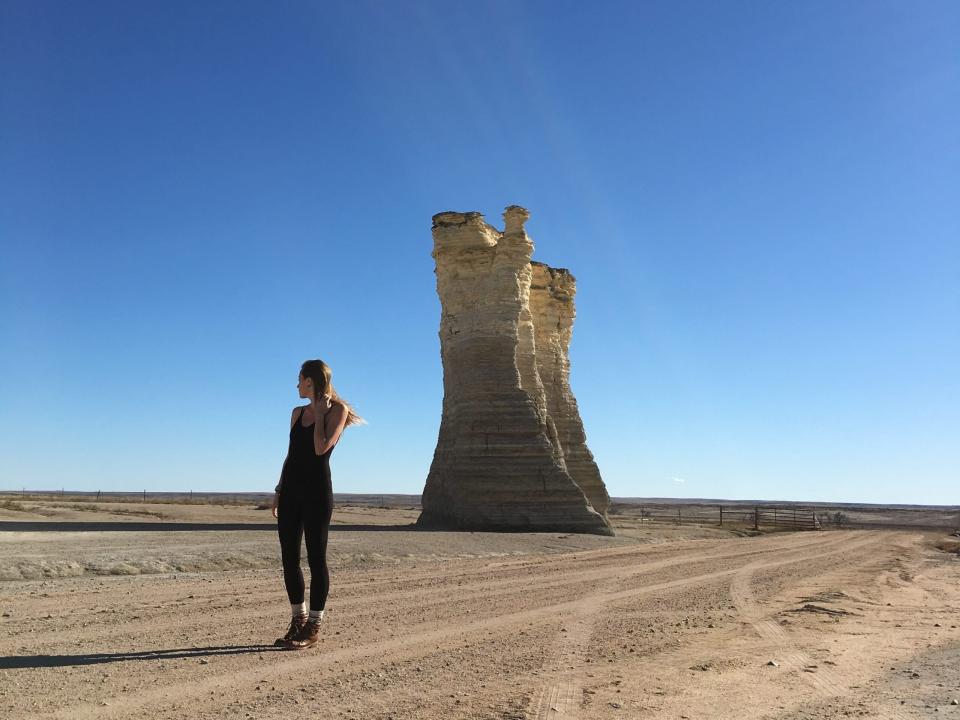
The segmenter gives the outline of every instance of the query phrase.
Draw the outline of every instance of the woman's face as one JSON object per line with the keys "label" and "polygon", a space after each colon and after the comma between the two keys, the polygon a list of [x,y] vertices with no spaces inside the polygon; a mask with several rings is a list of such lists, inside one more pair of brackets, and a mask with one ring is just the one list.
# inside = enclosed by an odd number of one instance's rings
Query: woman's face
{"label": "woman's face", "polygon": [[309,378],[305,378],[301,373],[298,377],[298,382],[297,386],[299,393],[299,397],[312,400],[313,396],[313,381]]}

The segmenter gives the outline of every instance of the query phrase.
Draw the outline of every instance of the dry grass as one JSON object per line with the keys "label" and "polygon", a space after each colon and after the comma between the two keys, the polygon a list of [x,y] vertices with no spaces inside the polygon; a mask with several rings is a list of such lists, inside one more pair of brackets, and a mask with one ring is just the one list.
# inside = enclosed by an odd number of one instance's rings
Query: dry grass
{"label": "dry grass", "polygon": [[10,511],[30,513],[51,517],[57,515],[56,511],[36,506],[27,506],[20,502],[8,499],[4,499],[0,501],[0,509]]}
{"label": "dry grass", "polygon": [[955,553],[960,554],[960,537],[954,537],[952,536],[939,539],[934,544],[939,550],[950,553]]}
{"label": "dry grass", "polygon": [[161,519],[165,519],[172,516],[159,512],[140,509],[135,509],[108,507],[106,508],[99,505],[76,503],[48,503],[47,507],[69,509],[87,512],[107,512],[117,515],[153,517]]}

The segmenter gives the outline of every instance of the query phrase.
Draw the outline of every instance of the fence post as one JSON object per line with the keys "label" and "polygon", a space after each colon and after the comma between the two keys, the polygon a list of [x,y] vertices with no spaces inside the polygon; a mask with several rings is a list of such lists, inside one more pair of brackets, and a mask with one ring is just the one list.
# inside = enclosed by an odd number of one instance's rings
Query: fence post
{"label": "fence post", "polygon": [[720,520],[719,524],[720,524],[721,528],[723,524],[723,505],[719,506]]}
{"label": "fence post", "polygon": [[146,499],[146,491],[144,488],[143,493],[143,498],[144,499],[141,501],[145,503]]}
{"label": "fence post", "polygon": [[755,523],[754,528],[755,530],[759,530],[759,510],[758,506],[755,506]]}
{"label": "fence post", "polygon": [[100,500],[101,492],[102,491],[98,490],[97,497],[96,496],[96,501],[98,501]]}
{"label": "fence post", "polygon": [[678,525],[682,525],[681,510],[678,506],[677,512],[678,516]]}
{"label": "fence post", "polygon": [[773,510],[773,523],[774,527],[777,527],[777,510],[775,507]]}

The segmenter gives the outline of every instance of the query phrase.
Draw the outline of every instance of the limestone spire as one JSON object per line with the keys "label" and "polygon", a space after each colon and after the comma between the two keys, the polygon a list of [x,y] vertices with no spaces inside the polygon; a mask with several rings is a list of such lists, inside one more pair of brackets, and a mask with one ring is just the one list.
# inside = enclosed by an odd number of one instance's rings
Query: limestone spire
{"label": "limestone spire", "polygon": [[501,233],[485,222],[481,213],[442,212],[432,218],[438,295],[441,301],[440,345],[444,374],[443,412],[436,451],[424,491],[420,524],[468,528],[550,530],[613,534],[605,515],[609,499],[586,443],[576,404],[569,386],[569,346],[573,317],[573,278],[565,271],[556,271],[531,260],[534,245],[523,227],[530,213],[520,206],[509,206],[504,213],[505,230]]}

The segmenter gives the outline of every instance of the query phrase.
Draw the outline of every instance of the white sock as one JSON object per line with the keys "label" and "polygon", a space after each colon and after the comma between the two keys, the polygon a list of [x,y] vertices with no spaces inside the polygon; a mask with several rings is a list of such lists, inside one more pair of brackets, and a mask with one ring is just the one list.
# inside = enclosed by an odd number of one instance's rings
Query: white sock
{"label": "white sock", "polygon": [[322,621],[324,610],[309,610],[309,619],[314,622],[318,622]]}
{"label": "white sock", "polygon": [[305,602],[302,602],[298,604],[291,604],[292,615],[294,618],[303,616],[307,615],[307,611]]}

